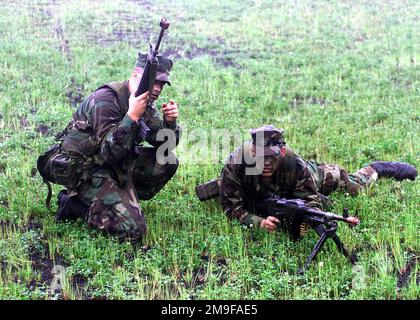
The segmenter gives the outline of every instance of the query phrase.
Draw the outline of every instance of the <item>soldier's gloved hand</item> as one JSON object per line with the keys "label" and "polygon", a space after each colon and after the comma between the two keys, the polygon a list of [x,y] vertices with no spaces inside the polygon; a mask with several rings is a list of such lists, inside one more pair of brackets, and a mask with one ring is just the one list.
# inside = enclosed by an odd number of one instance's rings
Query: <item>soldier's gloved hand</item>
{"label": "soldier's gloved hand", "polygon": [[172,99],[171,101],[170,99],[169,104],[164,103],[163,105],[162,103],[162,110],[164,115],[165,121],[169,124],[171,124],[175,122],[179,115],[178,106]]}
{"label": "soldier's gloved hand", "polygon": [[147,106],[149,96],[149,92],[148,91],[142,94],[137,97],[135,97],[135,91],[133,91],[130,96],[129,99],[129,108],[127,113],[130,117],[132,120],[137,122],[145,111]]}
{"label": "soldier's gloved hand", "polygon": [[272,216],[268,216],[267,218],[262,220],[260,226],[263,229],[265,229],[271,232],[275,231],[277,228],[277,226],[280,222],[277,218]]}

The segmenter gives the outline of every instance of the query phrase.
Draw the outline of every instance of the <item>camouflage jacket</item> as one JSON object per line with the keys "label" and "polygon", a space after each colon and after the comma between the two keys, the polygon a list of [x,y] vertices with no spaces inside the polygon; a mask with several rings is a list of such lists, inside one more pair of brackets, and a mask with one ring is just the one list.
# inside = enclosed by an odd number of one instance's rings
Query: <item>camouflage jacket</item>
{"label": "camouflage jacket", "polygon": [[[101,87],[89,95],[81,104],[74,114],[71,122],[68,128],[68,132],[63,141],[63,149],[68,152],[81,153],[85,155],[94,157],[97,164],[106,163],[120,166],[124,166],[124,161],[132,150],[134,144],[144,142],[136,138],[139,128],[138,123],[134,121],[127,115],[129,94],[128,85],[128,81],[121,83],[113,83],[122,88],[122,101],[120,101],[114,91],[107,87]],[[146,138],[147,142],[156,147],[165,142],[156,140],[156,135],[160,129],[169,129],[175,131],[176,141],[177,145],[179,141],[180,129],[177,123],[168,124],[161,116],[155,106],[146,109],[142,117],[150,130]]]}
{"label": "camouflage jacket", "polygon": [[[257,175],[251,176],[245,176],[245,169],[246,165],[243,160],[237,161],[242,158],[244,152],[251,152],[251,142],[246,142],[230,154],[222,171],[220,186],[219,200],[226,215],[231,219],[237,219],[243,224],[247,226],[259,226],[263,218],[256,213],[248,209],[259,199],[263,199],[268,192],[285,196],[284,191],[278,178],[279,174],[273,174],[273,180],[270,184],[265,184],[261,181],[261,177]],[[296,161],[296,172],[295,176],[296,180],[296,184],[288,196],[290,198],[300,198],[308,202],[309,207],[321,208],[321,200],[316,183],[312,175],[307,162],[302,159],[299,155],[293,153]]]}

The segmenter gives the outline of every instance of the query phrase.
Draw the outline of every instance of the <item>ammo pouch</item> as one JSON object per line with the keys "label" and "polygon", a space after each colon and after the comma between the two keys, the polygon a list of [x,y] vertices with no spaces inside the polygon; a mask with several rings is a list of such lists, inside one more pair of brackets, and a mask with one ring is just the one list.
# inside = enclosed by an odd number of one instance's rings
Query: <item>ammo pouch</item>
{"label": "ammo pouch", "polygon": [[77,187],[79,183],[79,176],[77,172],[77,167],[78,163],[77,159],[66,154],[61,153],[61,144],[55,144],[46,152],[37,159],[37,167],[38,171],[43,178],[44,183],[48,186],[48,194],[46,200],[46,207],[50,210],[50,202],[52,194],[52,188],[49,182],[63,185],[70,189]]}
{"label": "ammo pouch", "polygon": [[61,148],[60,144],[55,144],[46,152],[38,158],[37,164],[38,170],[40,174],[46,181],[62,185],[69,189],[73,189],[77,187],[80,183],[80,179],[78,171],[78,167],[79,161],[78,157],[71,156],[67,154],[61,152]]}
{"label": "ammo pouch", "polygon": [[60,144],[55,144],[44,154],[39,157],[37,163],[37,167],[39,172],[44,179],[49,182],[62,185],[69,189],[74,189],[79,185],[80,179],[78,172],[79,158],[61,152],[61,148]]}
{"label": "ammo pouch", "polygon": [[74,190],[81,184],[82,180],[86,180],[91,169],[94,163],[93,154],[98,148],[96,142],[91,139],[89,133],[79,132],[72,130],[65,135],[62,143],[53,145],[50,149],[38,158],[37,165],[38,171],[47,185],[48,189],[48,194],[46,202],[47,208],[50,208],[50,203],[52,191],[49,183],[53,183],[65,186],[69,190]]}

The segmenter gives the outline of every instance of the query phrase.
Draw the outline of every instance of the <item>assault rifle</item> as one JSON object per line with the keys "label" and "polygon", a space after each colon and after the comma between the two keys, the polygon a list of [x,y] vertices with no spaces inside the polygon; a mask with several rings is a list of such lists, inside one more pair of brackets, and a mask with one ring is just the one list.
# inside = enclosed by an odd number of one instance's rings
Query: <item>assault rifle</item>
{"label": "assault rifle", "polygon": [[[158,64],[158,59],[157,57],[159,48],[163,35],[164,31],[169,28],[169,23],[165,17],[162,17],[160,23],[160,32],[156,43],[154,49],[150,43],[149,45],[149,51],[141,80],[135,94],[136,97],[146,92],[147,91],[152,92],[156,76]],[[142,140],[146,139],[147,134],[150,130],[142,118],[140,118],[138,123],[140,128],[138,135]],[[148,109],[151,106],[149,97]]]}
{"label": "assault rifle", "polygon": [[297,272],[302,275],[305,271],[311,262],[316,256],[328,238],[332,239],[341,253],[349,259],[353,265],[358,261],[356,255],[350,255],[336,233],[338,226],[337,221],[341,221],[346,222],[349,226],[354,227],[360,223],[358,218],[349,216],[347,207],[344,209],[342,216],[336,214],[315,209],[308,207],[305,201],[300,199],[288,199],[282,198],[276,195],[272,195],[265,199],[263,205],[266,216],[273,216],[280,220],[280,227],[289,233],[293,240],[300,239],[302,226],[305,224],[314,229],[320,238],[314,247],[311,253],[307,258],[302,268]]}

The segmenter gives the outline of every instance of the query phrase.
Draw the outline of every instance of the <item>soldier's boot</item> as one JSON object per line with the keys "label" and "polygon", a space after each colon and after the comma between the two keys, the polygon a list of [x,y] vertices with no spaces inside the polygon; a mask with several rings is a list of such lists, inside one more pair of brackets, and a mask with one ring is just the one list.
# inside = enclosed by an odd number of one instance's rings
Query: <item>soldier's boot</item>
{"label": "soldier's boot", "polygon": [[219,176],[205,183],[196,186],[195,188],[196,194],[200,201],[204,201],[219,197],[220,188],[220,184],[221,180]]}
{"label": "soldier's boot", "polygon": [[417,175],[417,170],[415,167],[403,162],[396,162],[379,161],[369,164],[378,174],[379,179],[383,177],[386,178],[393,178],[399,181],[406,179],[415,180]]}
{"label": "soldier's boot", "polygon": [[56,221],[75,220],[79,218],[83,218],[87,215],[89,207],[82,202],[76,197],[69,197],[66,190],[61,190],[57,196],[58,200],[57,202],[58,206],[58,210],[56,216]]}

